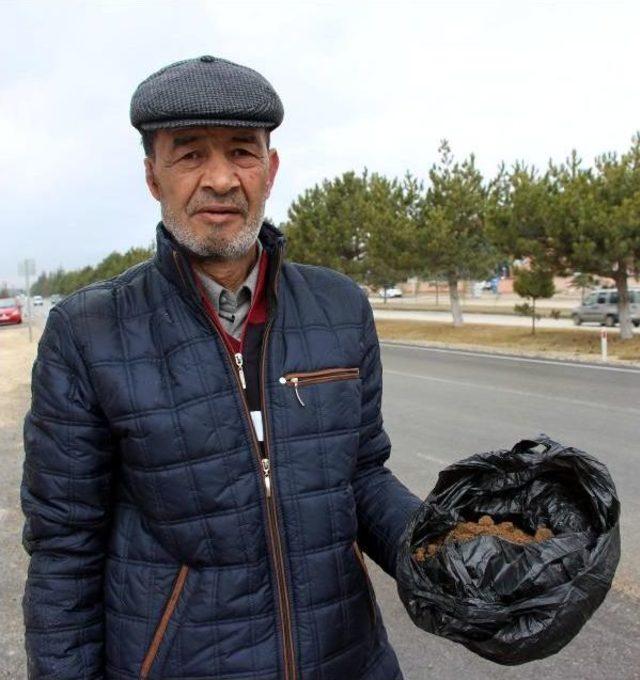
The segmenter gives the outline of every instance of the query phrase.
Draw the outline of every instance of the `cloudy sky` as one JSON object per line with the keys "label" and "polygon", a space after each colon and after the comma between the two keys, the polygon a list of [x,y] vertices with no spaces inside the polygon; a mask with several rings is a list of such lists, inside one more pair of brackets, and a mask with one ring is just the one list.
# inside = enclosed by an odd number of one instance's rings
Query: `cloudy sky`
{"label": "cloudy sky", "polygon": [[439,139],[448,138],[457,157],[475,152],[482,170],[492,175],[500,161],[522,159],[542,167],[550,157],[561,160],[575,147],[587,161],[606,150],[624,151],[640,124],[640,87],[638,82],[640,6],[639,2],[531,2],[527,1],[419,2],[257,2],[200,0],[96,1],[45,0],[41,2],[0,0],[0,282],[18,283],[17,261],[34,257],[37,271],[93,265],[112,251],[152,242],[159,210],[143,183],[142,155],[137,134],[128,124],[129,99],[138,82],[160,67],[183,58],[210,53],[257,68],[274,84],[285,105],[285,122],[272,138],[283,163],[266,213],[278,222],[285,219],[288,206],[301,191],[322,179],[365,167],[393,176],[409,170],[423,177],[435,159]]}

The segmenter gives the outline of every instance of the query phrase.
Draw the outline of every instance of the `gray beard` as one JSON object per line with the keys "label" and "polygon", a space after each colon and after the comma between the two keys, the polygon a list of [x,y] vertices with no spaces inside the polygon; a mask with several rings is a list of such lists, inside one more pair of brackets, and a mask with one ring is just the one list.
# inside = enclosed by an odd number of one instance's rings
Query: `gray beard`
{"label": "gray beard", "polygon": [[178,243],[192,255],[202,259],[210,259],[218,261],[236,261],[242,259],[255,244],[264,218],[264,203],[260,210],[253,218],[248,217],[245,226],[231,241],[221,241],[216,239],[215,227],[212,227],[212,232],[204,237],[198,237],[176,218],[166,205],[161,204],[161,212],[164,225]]}

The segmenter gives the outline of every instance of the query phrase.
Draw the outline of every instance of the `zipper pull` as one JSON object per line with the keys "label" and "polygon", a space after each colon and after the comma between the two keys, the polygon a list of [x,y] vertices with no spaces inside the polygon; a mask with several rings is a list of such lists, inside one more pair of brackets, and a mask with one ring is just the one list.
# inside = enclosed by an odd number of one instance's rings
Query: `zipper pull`
{"label": "zipper pull", "polygon": [[243,389],[246,390],[247,388],[245,376],[243,368],[243,357],[241,353],[236,353],[234,356],[236,365],[237,365],[240,381]]}
{"label": "zipper pull", "polygon": [[293,377],[288,380],[283,376],[278,380],[282,385],[286,385],[289,381],[294,387],[296,396],[301,406],[305,407],[306,405],[301,398],[298,389],[299,380],[297,377]]}
{"label": "zipper pull", "polygon": [[269,458],[261,458],[262,464],[267,498],[271,496],[270,468],[270,463]]}
{"label": "zipper pull", "polygon": [[298,391],[298,384],[299,380],[296,376],[290,379],[294,385],[295,393],[299,402],[304,408],[306,405],[301,398],[300,395]]}

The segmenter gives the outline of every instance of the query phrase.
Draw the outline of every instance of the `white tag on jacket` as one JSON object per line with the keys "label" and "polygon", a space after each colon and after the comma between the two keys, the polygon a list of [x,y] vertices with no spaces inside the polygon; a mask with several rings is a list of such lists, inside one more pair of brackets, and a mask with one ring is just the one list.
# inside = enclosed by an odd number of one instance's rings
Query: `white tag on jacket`
{"label": "white tag on jacket", "polygon": [[264,440],[263,424],[262,415],[261,411],[251,411],[251,417],[256,434],[258,441],[263,442]]}

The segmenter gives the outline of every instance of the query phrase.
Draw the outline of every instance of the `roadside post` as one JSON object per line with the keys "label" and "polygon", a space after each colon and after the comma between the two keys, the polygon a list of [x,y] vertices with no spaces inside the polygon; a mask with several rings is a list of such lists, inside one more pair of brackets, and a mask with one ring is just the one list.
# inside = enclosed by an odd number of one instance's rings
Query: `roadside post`
{"label": "roadside post", "polygon": [[25,288],[27,296],[27,312],[28,318],[29,342],[32,342],[32,312],[30,288],[30,276],[35,274],[35,259],[26,259],[18,264],[18,276],[25,276]]}
{"label": "roadside post", "polygon": [[601,358],[604,363],[608,360],[608,337],[606,328],[601,328]]}

